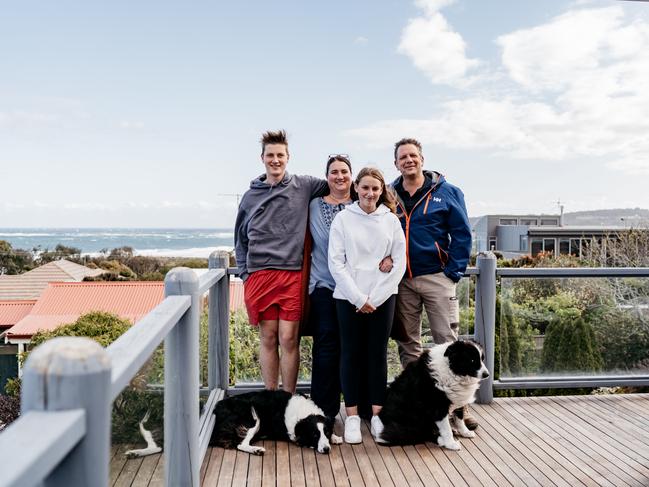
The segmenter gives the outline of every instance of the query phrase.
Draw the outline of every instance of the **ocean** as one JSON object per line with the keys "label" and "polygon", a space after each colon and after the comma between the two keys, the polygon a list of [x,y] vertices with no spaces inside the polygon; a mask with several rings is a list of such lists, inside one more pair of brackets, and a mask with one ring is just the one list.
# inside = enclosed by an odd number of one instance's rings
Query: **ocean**
{"label": "ocean", "polygon": [[208,257],[212,251],[219,249],[231,249],[233,245],[233,229],[207,229],[203,228],[189,229],[157,228],[0,228],[0,240],[8,241],[14,249],[31,250],[35,248],[53,250],[58,244],[81,249],[83,254],[96,255],[105,249],[109,250],[124,246],[132,247],[137,255],[185,257]]}

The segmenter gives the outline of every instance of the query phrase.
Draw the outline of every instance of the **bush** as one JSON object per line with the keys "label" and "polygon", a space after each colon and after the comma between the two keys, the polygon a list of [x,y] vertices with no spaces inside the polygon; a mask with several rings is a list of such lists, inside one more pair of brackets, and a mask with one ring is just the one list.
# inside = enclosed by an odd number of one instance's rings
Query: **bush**
{"label": "bush", "polygon": [[[258,382],[262,379],[259,357],[260,348],[258,327],[250,325],[247,315],[242,309],[230,314],[230,329],[229,352],[230,363],[229,376],[230,385],[234,385],[236,381],[241,382]],[[298,380],[309,380],[311,376],[312,354],[312,337],[302,337],[300,341],[300,364],[298,372]]]}
{"label": "bush", "polygon": [[[131,386],[123,391],[114,401],[112,413],[112,435],[114,443],[133,443],[142,441],[138,426],[140,420],[149,409],[150,417],[148,425],[153,425],[154,436],[158,439],[162,437],[163,411],[163,395],[156,392],[144,390],[152,378],[160,379],[163,369],[163,353],[160,346],[147,363],[131,382]],[[104,347],[109,345],[130,328],[130,322],[113,314],[104,312],[91,312],[80,317],[73,323],[61,326],[51,331],[40,331],[33,336],[31,341],[33,348],[52,338],[64,336],[79,336],[91,338]],[[8,384],[8,389],[16,395],[15,400],[19,397],[20,381],[17,379]],[[19,358],[23,363],[30,352],[26,352]]]}
{"label": "bush", "polygon": [[16,419],[17,419],[20,413],[20,402],[17,398],[5,395],[0,395],[0,431]]}
{"label": "bush", "polygon": [[543,371],[552,373],[561,372],[583,372],[590,373],[601,370],[603,362],[593,329],[581,316],[574,314],[567,314],[558,317],[548,326],[543,348],[541,367]]}

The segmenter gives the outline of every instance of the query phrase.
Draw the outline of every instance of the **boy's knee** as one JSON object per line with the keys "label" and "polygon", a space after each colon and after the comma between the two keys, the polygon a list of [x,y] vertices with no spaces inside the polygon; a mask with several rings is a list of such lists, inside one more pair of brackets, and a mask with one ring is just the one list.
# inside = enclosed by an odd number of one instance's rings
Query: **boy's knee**
{"label": "boy's knee", "polygon": [[269,334],[265,334],[261,335],[260,340],[262,346],[268,348],[276,348],[278,344],[278,337],[277,333],[267,333]]}
{"label": "boy's knee", "polygon": [[298,344],[298,337],[293,333],[279,333],[279,344],[282,350],[291,351],[297,348]]}

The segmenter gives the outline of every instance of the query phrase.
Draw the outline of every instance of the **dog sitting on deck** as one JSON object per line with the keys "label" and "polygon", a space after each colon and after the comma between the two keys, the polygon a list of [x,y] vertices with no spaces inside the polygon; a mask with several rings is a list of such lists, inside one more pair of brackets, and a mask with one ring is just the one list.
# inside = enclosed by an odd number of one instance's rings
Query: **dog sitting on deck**
{"label": "dog sitting on deck", "polygon": [[484,353],[479,345],[471,341],[457,341],[433,346],[430,350],[425,350],[417,360],[409,364],[401,374],[389,386],[383,408],[379,416],[383,423],[384,428],[378,441],[395,445],[405,445],[432,441],[450,450],[460,450],[460,443],[454,439],[449,419],[452,420],[454,428],[460,436],[470,438],[475,436],[474,432],[468,430],[463,420],[461,408],[473,402],[481,380],[490,376],[484,362]]}
{"label": "dog sitting on deck", "polygon": [[274,391],[264,390],[237,395],[221,400],[215,407],[215,424],[210,441],[210,445],[237,449],[251,454],[262,455],[265,451],[264,447],[252,446],[251,443],[259,439],[280,440],[290,440],[304,447],[314,448],[320,453],[329,453],[331,444],[340,444],[343,440],[333,433],[334,418],[326,417],[321,409],[309,398],[279,390]]}

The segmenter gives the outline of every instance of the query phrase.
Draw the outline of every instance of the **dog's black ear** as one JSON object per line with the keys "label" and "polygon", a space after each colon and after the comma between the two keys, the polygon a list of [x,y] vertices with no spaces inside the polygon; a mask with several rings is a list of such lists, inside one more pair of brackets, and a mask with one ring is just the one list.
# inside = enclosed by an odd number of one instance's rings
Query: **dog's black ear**
{"label": "dog's black ear", "polygon": [[297,422],[294,432],[295,436],[295,440],[297,444],[301,446],[301,439],[305,436],[306,426],[303,420]]}
{"label": "dog's black ear", "polygon": [[451,358],[458,354],[458,348],[459,350],[458,344],[462,342],[460,342],[456,341],[449,345],[446,350],[444,354],[445,357],[447,357]]}

